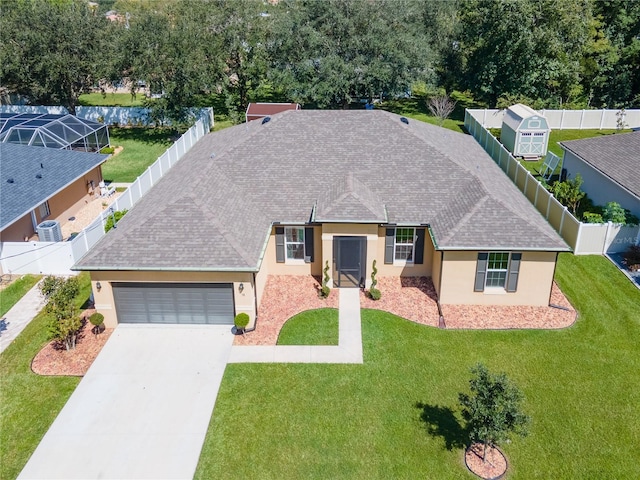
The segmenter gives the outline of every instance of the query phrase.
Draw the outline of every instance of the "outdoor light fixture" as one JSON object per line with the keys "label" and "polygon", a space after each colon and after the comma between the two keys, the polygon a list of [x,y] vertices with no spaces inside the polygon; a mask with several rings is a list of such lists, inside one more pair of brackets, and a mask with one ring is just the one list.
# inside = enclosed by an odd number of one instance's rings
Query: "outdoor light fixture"
{"label": "outdoor light fixture", "polygon": [[102,286],[100,282],[98,282],[100,281],[96,282],[96,288],[98,292],[101,290]]}
{"label": "outdoor light fixture", "polygon": [[240,293],[242,293],[244,289],[244,285],[242,282],[240,283],[238,288]]}

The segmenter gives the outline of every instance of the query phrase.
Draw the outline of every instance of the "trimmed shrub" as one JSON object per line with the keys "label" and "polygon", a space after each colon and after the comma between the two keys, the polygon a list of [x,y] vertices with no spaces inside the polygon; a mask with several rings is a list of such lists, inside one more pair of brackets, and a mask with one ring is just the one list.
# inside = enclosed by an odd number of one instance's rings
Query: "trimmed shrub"
{"label": "trimmed shrub", "polygon": [[381,297],[381,293],[379,289],[373,287],[369,289],[369,297],[373,300],[379,300]]}
{"label": "trimmed shrub", "polygon": [[89,317],[89,321],[92,325],[97,326],[101,326],[104,322],[104,317],[101,313],[95,312]]}
{"label": "trimmed shrub", "polygon": [[326,263],[324,270],[323,268],[323,277],[322,286],[320,291],[320,295],[322,298],[326,298],[329,296],[331,288],[328,285],[330,278],[328,274],[329,268],[328,260]]}
{"label": "trimmed shrub", "polygon": [[378,271],[376,265],[376,260],[373,260],[372,266],[371,281],[371,286],[369,290],[369,297],[373,300],[379,300],[381,297],[381,291],[376,288],[377,284],[377,280],[376,276]]}
{"label": "trimmed shrub", "polygon": [[243,332],[246,327],[248,326],[250,319],[249,315],[246,313],[240,313],[236,315],[234,319],[234,323],[236,327],[236,329]]}

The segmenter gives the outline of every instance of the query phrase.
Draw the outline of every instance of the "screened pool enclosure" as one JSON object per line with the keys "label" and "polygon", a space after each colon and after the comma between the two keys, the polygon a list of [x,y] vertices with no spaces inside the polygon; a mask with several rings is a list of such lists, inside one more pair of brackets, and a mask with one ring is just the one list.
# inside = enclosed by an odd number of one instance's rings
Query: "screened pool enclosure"
{"label": "screened pool enclosure", "polygon": [[109,138],[107,126],[101,123],[81,118],[68,114],[9,113],[0,113],[0,142],[9,143],[91,152],[97,152],[102,148],[109,145]]}

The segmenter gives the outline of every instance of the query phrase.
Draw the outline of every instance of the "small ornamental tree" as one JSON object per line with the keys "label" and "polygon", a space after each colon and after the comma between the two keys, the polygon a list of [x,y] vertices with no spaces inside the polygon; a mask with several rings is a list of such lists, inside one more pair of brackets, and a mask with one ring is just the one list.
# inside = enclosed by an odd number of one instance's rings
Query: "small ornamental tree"
{"label": "small ornamental tree", "polygon": [[82,326],[82,322],[78,314],[77,308],[74,301],[80,290],[78,279],[74,276],[67,279],[50,280],[42,285],[47,285],[46,289],[50,293],[45,295],[48,299],[45,308],[50,317],[47,327],[49,338],[55,340],[64,344],[67,351],[75,348],[77,335]]}
{"label": "small ornamental tree", "polygon": [[95,312],[89,318],[90,323],[94,326],[93,330],[95,334],[97,334],[101,332],[104,324],[104,317],[101,313]]}
{"label": "small ornamental tree", "polygon": [[530,420],[521,410],[521,404],[523,396],[519,389],[511,383],[504,373],[496,374],[490,373],[485,365],[479,364],[471,369],[472,377],[470,381],[471,394],[459,393],[459,400],[462,407],[462,414],[467,426],[471,441],[483,443],[484,447],[483,461],[486,461],[487,448],[509,440],[511,434],[515,433],[523,436],[527,435],[526,427]]}
{"label": "small ornamental tree", "polygon": [[249,315],[248,314],[243,312],[236,315],[234,319],[234,322],[237,332],[244,334],[245,330],[249,323],[250,319]]}
{"label": "small ornamental tree", "polygon": [[427,106],[429,110],[438,120],[438,125],[442,126],[444,122],[454,110],[456,106],[456,102],[452,100],[447,96],[436,96],[431,98],[427,102]]}
{"label": "small ornamental tree", "polygon": [[326,298],[329,296],[330,292],[330,288],[328,285],[328,283],[330,279],[328,272],[330,267],[329,266],[328,261],[326,261],[326,264],[324,269],[323,270],[323,279],[322,283],[321,292],[320,293],[321,297]]}
{"label": "small ornamental tree", "polygon": [[373,260],[371,278],[371,285],[369,291],[369,295],[371,299],[375,300],[379,300],[381,297],[381,291],[376,288],[377,282],[376,276],[378,271],[376,265],[376,260]]}
{"label": "small ornamental tree", "polygon": [[559,202],[568,207],[571,212],[575,215],[579,206],[580,202],[586,195],[580,188],[583,182],[582,178],[580,174],[576,174],[575,179],[569,179],[563,182],[555,182],[550,189],[551,192]]}
{"label": "small ornamental tree", "polygon": [[609,221],[615,224],[626,224],[626,213],[624,208],[622,208],[620,204],[616,202],[608,202],[605,206],[603,216],[604,221]]}

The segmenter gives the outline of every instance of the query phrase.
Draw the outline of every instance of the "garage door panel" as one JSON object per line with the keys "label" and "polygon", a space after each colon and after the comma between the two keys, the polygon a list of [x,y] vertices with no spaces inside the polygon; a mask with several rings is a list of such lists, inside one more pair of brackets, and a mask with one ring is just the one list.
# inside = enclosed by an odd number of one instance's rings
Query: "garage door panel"
{"label": "garage door panel", "polygon": [[113,283],[113,289],[118,319],[120,323],[157,323],[164,324],[168,323],[187,324],[233,324],[234,310],[233,291],[232,284],[165,284]]}

